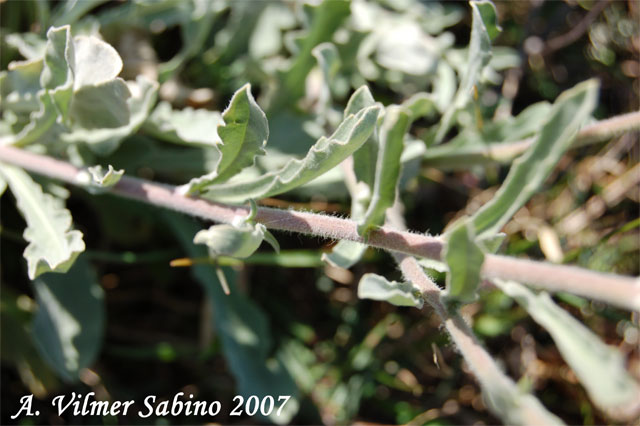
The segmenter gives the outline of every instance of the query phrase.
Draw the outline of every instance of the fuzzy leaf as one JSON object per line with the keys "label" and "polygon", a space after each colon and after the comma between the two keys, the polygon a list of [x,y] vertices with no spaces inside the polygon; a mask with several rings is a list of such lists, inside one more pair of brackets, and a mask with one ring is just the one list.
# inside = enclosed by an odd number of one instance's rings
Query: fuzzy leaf
{"label": "fuzzy leaf", "polygon": [[225,124],[220,112],[201,109],[195,109],[188,107],[181,110],[173,110],[168,102],[163,101],[156,107],[143,126],[143,130],[148,133],[159,139],[178,144],[202,146],[210,146],[222,143],[218,131],[218,127]]}
{"label": "fuzzy leaf", "polygon": [[[211,254],[214,256],[224,255],[239,258],[244,258],[248,257],[256,251],[260,246],[265,237],[265,233],[268,232],[265,226],[261,224],[254,224],[244,223],[239,226],[235,226],[226,224],[214,225],[207,229],[199,231],[195,236],[193,241],[197,244],[204,244],[208,246]],[[275,240],[272,235],[270,240]]]}
{"label": "fuzzy leaf", "polygon": [[368,273],[363,275],[358,285],[358,297],[361,299],[368,299],[381,301],[385,301],[397,306],[409,306],[421,309],[424,302],[419,289],[409,282],[399,283],[395,281],[390,282],[383,277],[372,273]]}
{"label": "fuzzy leaf", "polygon": [[471,223],[467,220],[463,219],[453,226],[451,230],[446,233],[446,240],[447,242],[443,257],[449,268],[446,281],[446,288],[441,297],[447,302],[454,302],[469,303],[475,300],[477,296],[476,292],[477,288],[480,283],[480,272],[484,258],[484,254],[482,250],[476,242]]}
{"label": "fuzzy leaf", "polygon": [[542,185],[562,156],[572,143],[580,127],[590,115],[596,104],[598,89],[598,83],[594,79],[579,84],[561,94],[553,105],[547,121],[533,144],[526,153],[514,161],[507,177],[499,190],[492,200],[483,206],[472,218],[476,234],[480,237],[490,236],[498,232],[502,227],[529,199]]}
{"label": "fuzzy leaf", "polygon": [[367,245],[356,242],[345,240],[341,240],[332,248],[331,252],[322,254],[322,260],[333,266],[335,266],[347,269],[351,267],[359,261],[367,248]]}
{"label": "fuzzy leaf", "polygon": [[41,274],[49,271],[58,272],[67,272],[77,257],[85,248],[81,231],[71,230],[72,220],[70,212],[64,208],[63,202],[49,194],[43,193],[42,188],[23,170],[3,163],[0,167],[0,172],[8,184],[17,201],[17,205],[28,225],[22,236],[30,243],[23,252],[28,264],[28,275],[32,280]]}
{"label": "fuzzy leaf", "polygon": [[[375,179],[375,172],[378,150],[378,142],[377,131],[375,128],[371,135],[361,148],[354,152],[353,157],[354,164],[353,167],[357,180],[366,184],[369,188],[369,194],[366,201],[368,205]],[[371,92],[367,86],[360,86],[354,93],[349,100],[344,112],[344,119],[350,115],[358,113],[362,109],[373,106],[376,104]],[[366,206],[363,210],[366,210]]]}
{"label": "fuzzy leaf", "polygon": [[8,71],[4,71],[0,72],[0,99],[2,102],[3,109],[12,111],[18,113],[30,113],[39,109],[38,94],[41,88],[40,83],[40,77],[43,67],[43,61],[40,59],[31,61],[11,62],[8,66]]}
{"label": "fuzzy leaf", "polygon": [[40,79],[41,86],[48,92],[51,97],[53,102],[60,112],[63,122],[67,122],[68,111],[73,91],[73,69],[69,64],[74,62],[74,52],[70,26],[64,26],[57,28],[51,27],[47,32],[47,42],[45,52],[43,69]]}
{"label": "fuzzy leaf", "polygon": [[40,276],[33,283],[38,309],[33,320],[33,336],[35,345],[43,359],[52,366],[58,375],[67,381],[76,381],[81,370],[92,365],[96,358],[102,345],[104,331],[105,315],[103,291],[87,261],[80,258],[65,275],[48,273]]}
{"label": "fuzzy leaf", "polygon": [[488,64],[491,57],[491,38],[488,30],[497,31],[497,27],[495,21],[496,14],[494,4],[489,1],[484,0],[480,1],[470,1],[472,13],[472,24],[471,37],[468,50],[468,57],[464,75],[463,75],[454,100],[445,111],[435,136],[435,144],[440,143],[444,138],[451,127],[455,113],[460,109],[465,107],[471,98],[473,92],[473,88],[477,83],[485,66]]}
{"label": "fuzzy leaf", "polygon": [[224,182],[235,175],[243,169],[254,164],[256,155],[265,155],[264,146],[266,145],[269,134],[268,122],[266,116],[251,94],[250,85],[248,84],[237,90],[229,105],[222,115],[225,125],[218,127],[217,131],[222,143],[219,147],[221,154],[220,160],[215,170],[207,175],[191,180],[187,186],[190,193],[195,191],[202,190],[211,185]]}
{"label": "fuzzy leaf", "polygon": [[19,146],[23,146],[34,142],[43,136],[52,126],[55,123],[58,113],[50,95],[42,89],[37,96],[39,107],[37,111],[32,112],[29,116],[29,121],[25,126],[21,128],[17,134],[11,134],[0,137],[0,145],[9,144]]}
{"label": "fuzzy leaf", "polygon": [[386,210],[394,204],[401,165],[400,159],[404,146],[404,136],[410,125],[410,116],[403,108],[395,106],[386,107],[384,120],[379,133],[379,150],[377,159],[375,179],[372,198],[364,217],[358,224],[358,231],[359,235],[366,235],[372,228],[383,225]]}
{"label": "fuzzy leaf", "polygon": [[256,199],[273,196],[287,191],[306,183],[330,170],[350,155],[363,144],[373,131],[380,107],[374,106],[365,109],[345,119],[330,138],[322,137],[310,149],[305,158],[301,160],[295,159],[290,160],[280,169],[248,181],[228,183],[210,186],[204,196],[214,200],[230,202],[241,202],[248,199]]}
{"label": "fuzzy leaf", "polygon": [[535,293],[519,283],[499,280],[495,280],[495,284],[508,295],[514,298],[531,316],[539,324],[549,332],[565,361],[569,364],[595,404],[605,411],[614,414],[620,414],[620,410],[637,404],[640,399],[640,386],[627,371],[623,354],[615,347],[606,344],[596,335],[566,311],[554,303],[547,292]]}
{"label": "fuzzy leaf", "polygon": [[109,164],[106,172],[101,165],[90,167],[82,175],[76,178],[81,183],[100,187],[101,188],[107,188],[116,184],[124,174],[124,170],[115,170],[112,165]]}

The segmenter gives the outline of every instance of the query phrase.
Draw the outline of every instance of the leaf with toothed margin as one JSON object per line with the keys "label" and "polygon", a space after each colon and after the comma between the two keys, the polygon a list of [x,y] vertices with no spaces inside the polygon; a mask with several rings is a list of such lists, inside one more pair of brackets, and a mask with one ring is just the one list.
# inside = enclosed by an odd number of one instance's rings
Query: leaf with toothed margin
{"label": "leaf with toothed margin", "polygon": [[205,190],[210,186],[224,182],[232,177],[245,168],[254,165],[256,156],[265,154],[264,146],[266,145],[269,134],[268,122],[266,116],[251,94],[250,85],[248,84],[237,90],[233,96],[229,105],[222,115],[223,125],[217,128],[217,132],[222,142],[217,146],[221,155],[216,168],[211,173],[191,180],[186,186],[188,193]]}
{"label": "leaf with toothed margin", "polygon": [[536,293],[521,284],[512,281],[494,280],[495,285],[508,295],[514,298],[531,316],[539,324],[549,332],[562,356],[586,389],[590,397],[596,405],[613,416],[619,415],[625,410],[637,410],[640,399],[640,386],[626,370],[624,356],[616,347],[605,344],[600,338],[566,311],[555,304],[547,292]]}
{"label": "leaf with toothed margin", "polygon": [[484,259],[484,252],[476,242],[472,224],[466,217],[453,225],[452,229],[445,234],[446,246],[443,257],[447,264],[449,269],[446,280],[446,288],[441,297],[445,303],[470,303],[477,299],[477,289],[481,281],[480,272]]}
{"label": "leaf with toothed margin", "polygon": [[23,170],[3,163],[0,167],[0,172],[8,184],[17,201],[17,205],[27,224],[23,236],[29,243],[23,254],[27,261],[29,278],[33,280],[41,274],[49,271],[58,272],[66,272],[72,265],[77,257],[85,248],[81,231],[71,230],[72,218],[70,213],[64,206],[63,201],[43,192],[42,188]]}
{"label": "leaf with toothed margin", "polygon": [[248,181],[233,182],[210,186],[202,197],[218,201],[233,202],[240,202],[250,199],[258,199],[283,193],[306,183],[330,170],[350,155],[366,141],[374,129],[379,111],[379,107],[374,106],[362,110],[358,114],[347,117],[330,137],[321,137],[310,149],[304,159],[293,159],[289,161],[280,169]]}
{"label": "leaf with toothed margin", "polygon": [[383,224],[386,210],[393,205],[396,195],[401,166],[400,158],[404,147],[404,137],[409,127],[410,121],[410,115],[402,107],[392,106],[386,108],[384,119],[379,132],[379,150],[376,165],[376,170],[372,198],[364,217],[358,224],[358,234],[365,237],[370,230]]}
{"label": "leaf with toothed margin", "polygon": [[385,301],[397,306],[407,306],[414,307],[421,309],[424,303],[420,290],[410,282],[399,283],[395,281],[390,282],[378,274],[368,273],[363,275],[358,285],[358,297],[361,299],[368,299],[381,301]]}

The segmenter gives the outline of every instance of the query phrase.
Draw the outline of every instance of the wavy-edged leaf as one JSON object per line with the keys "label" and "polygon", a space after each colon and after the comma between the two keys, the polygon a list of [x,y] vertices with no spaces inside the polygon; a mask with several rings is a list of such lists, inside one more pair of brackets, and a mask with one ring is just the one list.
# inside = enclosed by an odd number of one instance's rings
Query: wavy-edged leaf
{"label": "wavy-edged leaf", "polygon": [[462,303],[470,303],[478,297],[476,291],[480,283],[480,272],[484,259],[484,253],[476,242],[472,224],[466,218],[453,225],[453,227],[445,234],[446,242],[446,247],[442,258],[447,262],[449,270],[446,281],[446,289],[442,294],[443,300],[447,302]]}
{"label": "wavy-edged leaf", "polygon": [[52,27],[47,32],[47,40],[44,59],[44,66],[40,78],[41,86],[46,89],[60,113],[63,122],[67,122],[68,111],[73,91],[73,70],[70,64],[74,62],[74,51],[70,26],[63,26],[58,28]]}
{"label": "wavy-edged leaf", "polygon": [[404,136],[410,125],[410,116],[402,107],[391,106],[386,108],[384,120],[379,133],[379,149],[372,198],[364,217],[358,224],[358,231],[359,235],[365,235],[372,229],[381,225],[384,221],[386,210],[393,205],[396,195],[401,166],[400,158],[404,147]]}
{"label": "wavy-edged leaf", "polygon": [[[375,171],[378,149],[377,129],[374,129],[371,135],[361,148],[354,152],[353,157],[353,168],[357,181],[362,182],[368,186],[369,190],[369,194],[365,202],[368,204],[375,179]],[[357,113],[363,109],[369,107],[377,105],[368,87],[365,85],[357,89],[350,98],[344,112],[344,118]],[[364,206],[363,213],[366,209],[366,205]]]}
{"label": "wavy-edged leaf", "polygon": [[99,165],[88,167],[86,172],[80,172],[76,179],[80,183],[86,185],[96,186],[100,188],[107,188],[116,184],[124,174],[124,170],[115,170],[110,163],[106,172],[101,165]]}
{"label": "wavy-edged leaf", "polygon": [[103,291],[87,261],[81,257],[66,274],[56,274],[48,273],[40,276],[33,283],[38,309],[33,320],[33,338],[40,355],[52,366],[59,376],[68,381],[76,381],[81,370],[92,365],[99,353],[103,341],[105,312]]}
{"label": "wavy-edged leaf", "polygon": [[624,357],[618,349],[604,343],[601,339],[574,317],[554,303],[548,293],[544,292],[535,293],[523,285],[510,281],[495,280],[495,284],[508,295],[514,298],[531,316],[539,324],[549,332],[560,352],[585,388],[595,404],[605,411],[617,417],[626,417],[622,413],[627,409],[637,409],[640,399],[640,385],[629,373],[625,367]]}
{"label": "wavy-edged leaf", "polygon": [[10,134],[0,137],[0,145],[5,144],[10,144],[18,146],[23,146],[35,142],[50,130],[56,121],[58,113],[50,95],[45,90],[40,90],[37,96],[39,105],[39,109],[30,113],[29,118],[29,122],[20,129],[17,134]]}
{"label": "wavy-edged leaf", "polygon": [[221,114],[216,111],[211,111],[204,109],[195,109],[188,107],[181,110],[174,110],[168,102],[163,101],[159,103],[143,125],[143,130],[155,137],[162,140],[178,144],[201,146],[210,146],[222,143],[218,131],[218,127],[225,124]]}
{"label": "wavy-edged leaf", "polygon": [[[222,351],[236,380],[238,393],[245,396],[256,395],[260,398],[270,395],[292,395],[280,416],[275,416],[275,409],[269,419],[278,424],[288,424],[299,409],[299,391],[280,358],[270,358],[273,344],[268,318],[260,307],[240,291],[234,291],[235,273],[232,268],[224,269],[232,291],[226,296],[216,278],[215,266],[206,264],[197,264],[192,267],[192,275],[204,289],[209,302],[213,307],[213,315],[212,324],[220,338],[222,345]],[[185,217],[166,212],[165,214],[179,241],[190,257],[195,258],[206,256],[207,252],[204,248],[193,244],[191,236],[198,231],[197,224]]]}
{"label": "wavy-edged leaf", "polygon": [[28,264],[28,275],[32,280],[41,274],[49,271],[58,272],[67,272],[77,257],[85,248],[81,232],[77,230],[71,230],[72,218],[70,213],[64,206],[63,202],[49,194],[44,193],[41,188],[26,172],[19,168],[5,164],[0,164],[0,171],[7,182],[17,202],[17,205],[27,224],[23,236],[29,243],[23,254]]}
{"label": "wavy-edged leaf", "polygon": [[363,275],[358,285],[358,297],[361,299],[368,299],[381,301],[385,301],[397,306],[407,306],[414,307],[421,309],[424,303],[420,289],[416,287],[410,282],[399,283],[395,281],[389,281],[378,274],[368,273]]}
{"label": "wavy-edged leaf", "polygon": [[321,138],[310,149],[304,159],[293,159],[289,161],[280,169],[249,181],[220,184],[209,187],[204,196],[214,200],[230,202],[240,202],[250,199],[256,199],[273,196],[287,191],[306,183],[330,170],[350,155],[366,141],[374,129],[380,107],[374,106],[361,110],[358,114],[350,116],[343,121],[333,135]]}
{"label": "wavy-edged leaf", "polygon": [[99,155],[107,155],[117,149],[123,139],[132,134],[139,128],[147,117],[157,97],[158,83],[149,79],[143,75],[139,75],[135,81],[128,81],[127,85],[132,96],[127,99],[126,105],[130,115],[128,122],[119,127],[87,129],[80,127],[73,127],[70,133],[62,133],[59,137],[64,141],[70,143],[86,143],[91,150]]}
{"label": "wavy-edged leaf", "polygon": [[473,92],[473,88],[479,79],[485,66],[488,64],[491,57],[491,39],[490,34],[500,30],[495,21],[496,15],[495,7],[491,1],[486,0],[469,2],[472,12],[472,25],[471,36],[468,51],[468,56],[464,75],[463,75],[454,100],[445,111],[435,136],[435,144],[441,143],[444,138],[451,127],[452,122],[456,112],[460,109],[465,107],[471,98]]}
{"label": "wavy-edged leaf", "polygon": [[256,156],[265,154],[264,146],[266,145],[269,134],[268,122],[265,114],[255,101],[251,93],[250,85],[248,84],[236,91],[229,105],[221,116],[225,125],[218,127],[217,131],[222,143],[219,147],[221,154],[220,160],[215,170],[208,174],[191,180],[186,186],[190,193],[203,190],[208,186],[223,182],[234,176],[243,169],[254,164]]}
{"label": "wavy-edged leaf", "polygon": [[485,237],[496,233],[528,200],[542,185],[562,156],[572,143],[580,127],[590,115],[596,104],[599,84],[594,80],[588,80],[562,93],[555,102],[551,110],[549,119],[545,124],[533,144],[525,154],[515,160],[504,182],[493,199],[476,212],[472,218],[476,234],[480,237]]}

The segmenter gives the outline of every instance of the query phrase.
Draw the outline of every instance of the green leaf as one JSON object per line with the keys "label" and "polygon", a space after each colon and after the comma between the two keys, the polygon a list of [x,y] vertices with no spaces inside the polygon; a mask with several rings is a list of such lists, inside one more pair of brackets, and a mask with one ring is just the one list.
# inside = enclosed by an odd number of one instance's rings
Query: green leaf
{"label": "green leaf", "polygon": [[98,165],[88,168],[86,172],[80,172],[76,178],[76,180],[81,184],[95,186],[101,188],[107,188],[116,184],[124,174],[124,170],[115,170],[112,165],[109,164],[106,172],[101,165]]}
{"label": "green leaf", "polygon": [[489,236],[499,231],[542,185],[562,156],[572,143],[580,127],[590,115],[596,104],[598,89],[598,83],[594,80],[588,80],[561,94],[553,105],[547,121],[533,144],[526,153],[514,161],[507,177],[501,187],[492,200],[483,206],[472,218],[476,234],[480,237]]}
{"label": "green leaf", "polygon": [[216,111],[211,111],[204,109],[195,109],[188,107],[181,110],[173,110],[168,102],[162,101],[158,105],[143,124],[143,131],[159,139],[178,144],[201,146],[207,146],[217,145],[223,142],[218,134],[218,127],[225,124],[221,114]]}
{"label": "green leaf", "polygon": [[39,110],[32,112],[29,116],[29,122],[19,130],[17,134],[10,134],[0,138],[0,144],[10,144],[18,146],[25,146],[38,140],[49,131],[56,121],[58,113],[50,95],[46,91],[42,90],[38,92],[37,98],[39,105]]}
{"label": "green leaf", "polygon": [[266,145],[269,134],[268,122],[266,116],[251,94],[249,83],[236,91],[229,105],[222,115],[225,125],[218,127],[217,131],[222,143],[219,147],[221,154],[220,160],[215,170],[208,174],[191,180],[187,185],[189,193],[204,189],[211,185],[223,182],[234,176],[243,169],[254,164],[256,156],[265,154],[264,147]]}
{"label": "green leaf", "polygon": [[28,264],[28,275],[32,280],[41,274],[49,271],[58,272],[67,272],[78,256],[85,248],[81,231],[71,230],[72,220],[70,212],[64,208],[63,201],[43,192],[41,187],[23,170],[3,163],[0,167],[0,172],[9,185],[27,225],[23,235],[29,243],[23,254]]}
{"label": "green leaf", "polygon": [[381,301],[385,301],[397,306],[409,306],[421,309],[424,302],[419,289],[409,282],[399,283],[395,281],[390,282],[383,277],[372,273],[368,273],[363,275],[358,285],[358,297],[361,299],[368,299]]}
{"label": "green leaf", "polygon": [[332,248],[331,252],[322,254],[322,260],[330,264],[330,265],[348,269],[358,262],[368,247],[367,245],[347,240],[341,240]]}
{"label": "green leaf", "polygon": [[449,273],[447,274],[446,289],[442,294],[443,300],[448,303],[452,302],[469,303],[477,299],[477,295],[476,291],[480,283],[480,272],[484,259],[484,253],[477,243],[476,243],[472,225],[469,220],[463,219],[454,225],[445,235],[446,241],[446,246],[443,257],[449,268]]}
{"label": "green leaf", "polygon": [[[378,144],[377,129],[374,129],[371,135],[363,145],[353,153],[353,167],[357,181],[362,182],[368,187],[368,193],[361,198],[366,199],[366,203],[362,209],[364,213],[370,200],[372,190],[375,180],[375,172],[378,150]],[[366,86],[360,86],[354,93],[349,100],[344,112],[344,118],[357,113],[363,109],[369,107],[377,105],[368,87]],[[354,212],[352,207],[352,218]],[[356,195],[352,193],[352,198]]]}
{"label": "green leaf", "polygon": [[265,233],[268,232],[265,226],[261,224],[251,224],[246,222],[236,226],[225,224],[213,225],[208,229],[199,231],[195,236],[193,242],[197,244],[204,244],[208,246],[212,256],[218,256],[222,255],[240,258],[245,258],[250,256],[258,249],[265,238]]}
{"label": "green leaf", "polygon": [[334,44],[327,42],[317,45],[312,51],[312,55],[315,57],[322,72],[323,78],[323,85],[318,103],[322,111],[322,114],[326,114],[326,109],[329,108],[331,101],[331,87],[337,73],[341,65],[339,54]]}
{"label": "green leaf", "polygon": [[8,67],[8,71],[4,71],[0,72],[0,98],[4,110],[10,110],[17,113],[29,113],[39,110],[38,93],[41,89],[40,82],[40,75],[43,69],[43,59],[37,59],[31,61],[11,62]]}
{"label": "green leaf", "polygon": [[435,99],[433,94],[421,92],[412,96],[401,104],[402,108],[404,108],[409,115],[411,122],[423,117],[429,117],[433,115],[437,112]]}
{"label": "green leaf", "polygon": [[341,0],[322,2],[315,5],[306,3],[303,5],[304,11],[310,18],[310,23],[303,36],[298,41],[298,51],[291,66],[283,75],[283,90],[276,104],[292,103],[304,95],[304,81],[316,62],[311,54],[314,47],[323,42],[330,41],[333,34],[349,14],[350,6],[349,2]]}
{"label": "green leaf", "polygon": [[105,312],[103,291],[87,261],[80,257],[67,274],[43,274],[33,282],[38,308],[33,321],[33,336],[36,347],[43,359],[51,365],[60,377],[67,381],[76,381],[81,370],[92,365],[99,353],[103,341]]}
{"label": "green leaf", "polygon": [[358,224],[358,233],[365,236],[372,229],[380,225],[384,222],[386,210],[394,204],[396,194],[401,165],[400,159],[404,146],[404,135],[408,130],[410,122],[410,116],[403,108],[396,106],[391,106],[386,108],[383,124],[380,130],[380,141],[376,167],[376,172],[372,198],[364,217]]}
{"label": "green leaf", "polygon": [[127,102],[131,95],[128,87],[124,80],[118,78],[94,85],[88,85],[79,87],[73,94],[69,112],[71,119],[75,125],[88,130],[107,128],[117,128],[125,126],[130,122],[130,113]]}
{"label": "green leaf", "polygon": [[53,102],[60,112],[63,122],[67,121],[68,110],[73,90],[73,70],[70,64],[73,60],[74,52],[70,26],[64,26],[59,28],[52,27],[47,32],[47,42],[44,59],[44,65],[40,80],[41,85],[50,95]]}
{"label": "green leaf", "polygon": [[[213,312],[212,324],[222,343],[222,350],[232,373],[236,380],[237,392],[246,397],[256,395],[261,399],[267,395],[292,395],[280,416],[275,416],[275,409],[269,419],[278,424],[288,424],[299,409],[299,392],[294,382],[279,357],[271,358],[273,344],[268,318],[262,309],[240,291],[235,291],[235,272],[228,267],[225,271],[231,290],[229,295],[223,294],[221,286],[217,281],[215,267],[207,264],[196,264],[191,268],[193,276],[204,289]],[[165,213],[169,223],[174,230],[179,241],[190,257],[195,258],[206,256],[206,250],[193,244],[190,237],[197,231],[197,224],[185,217],[169,213]]]}
{"label": "green leaf", "polygon": [[444,138],[451,127],[455,113],[460,109],[464,108],[472,97],[474,87],[477,83],[485,66],[488,64],[491,57],[491,39],[488,31],[493,32],[497,30],[495,23],[495,7],[491,1],[470,1],[472,13],[472,24],[471,37],[469,45],[467,62],[464,75],[463,75],[454,100],[445,111],[435,136],[435,144],[441,143]]}
{"label": "green leaf", "polygon": [[116,150],[124,138],[136,132],[148,116],[149,112],[156,100],[158,87],[158,83],[150,80],[142,75],[139,75],[136,80],[127,82],[128,89],[132,96],[127,99],[126,107],[129,112],[129,120],[120,127],[110,128],[100,128],[90,129],[79,127],[73,127],[70,133],[63,133],[59,136],[62,141],[69,143],[86,143],[91,150],[99,155],[107,155]]}
{"label": "green leaf", "polygon": [[231,202],[241,202],[248,199],[258,199],[275,195],[285,192],[306,183],[330,170],[350,155],[363,144],[373,131],[380,107],[374,106],[365,109],[345,119],[330,138],[321,137],[302,160],[294,159],[290,160],[280,169],[248,181],[228,183],[210,186],[204,196],[213,200]]}
{"label": "green leaf", "polygon": [[554,303],[547,292],[535,293],[521,284],[510,281],[495,280],[495,284],[508,295],[514,298],[531,316],[539,324],[549,332],[562,356],[572,369],[596,405],[606,412],[619,415],[622,409],[636,405],[640,398],[640,386],[626,369],[624,356],[616,347],[605,344],[600,338],[574,317]]}

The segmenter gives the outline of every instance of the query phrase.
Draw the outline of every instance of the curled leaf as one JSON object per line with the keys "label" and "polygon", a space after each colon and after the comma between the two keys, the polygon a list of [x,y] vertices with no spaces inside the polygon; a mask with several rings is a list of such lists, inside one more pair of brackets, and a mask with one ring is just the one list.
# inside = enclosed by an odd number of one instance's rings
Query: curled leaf
{"label": "curled leaf", "polygon": [[389,281],[378,274],[368,273],[363,275],[358,285],[358,297],[362,299],[369,299],[381,301],[385,301],[397,306],[409,306],[421,309],[424,302],[419,289],[410,282],[399,283],[395,281]]}

